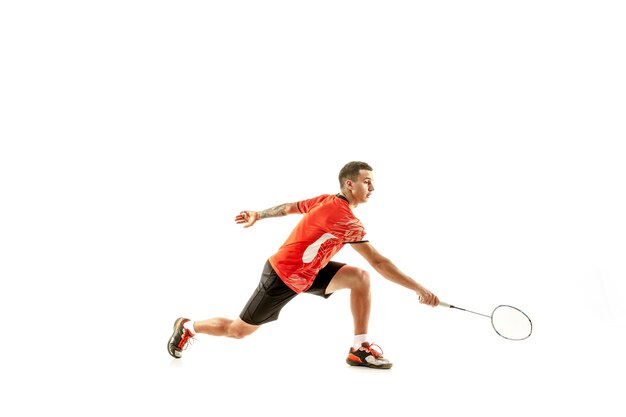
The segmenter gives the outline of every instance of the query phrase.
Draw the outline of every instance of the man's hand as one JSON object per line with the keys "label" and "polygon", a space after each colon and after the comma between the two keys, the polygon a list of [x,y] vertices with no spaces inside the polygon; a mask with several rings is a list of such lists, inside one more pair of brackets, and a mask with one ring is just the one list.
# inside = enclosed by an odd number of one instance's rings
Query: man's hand
{"label": "man's hand", "polygon": [[254,211],[243,211],[235,217],[235,222],[238,224],[243,224],[243,227],[246,228],[251,227],[260,217],[258,212]]}
{"label": "man's hand", "polygon": [[420,300],[420,303],[428,305],[433,307],[438,306],[440,301],[436,295],[426,289],[423,287],[416,291]]}

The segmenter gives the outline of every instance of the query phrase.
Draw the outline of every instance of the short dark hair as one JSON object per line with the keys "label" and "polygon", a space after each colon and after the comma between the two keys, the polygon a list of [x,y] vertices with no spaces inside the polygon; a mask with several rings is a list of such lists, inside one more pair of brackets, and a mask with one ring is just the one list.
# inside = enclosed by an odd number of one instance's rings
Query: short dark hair
{"label": "short dark hair", "polygon": [[364,162],[358,161],[353,161],[348,163],[340,170],[339,177],[340,188],[343,189],[344,183],[347,179],[354,181],[358,178],[361,169],[362,170],[373,171],[373,168],[368,164]]}

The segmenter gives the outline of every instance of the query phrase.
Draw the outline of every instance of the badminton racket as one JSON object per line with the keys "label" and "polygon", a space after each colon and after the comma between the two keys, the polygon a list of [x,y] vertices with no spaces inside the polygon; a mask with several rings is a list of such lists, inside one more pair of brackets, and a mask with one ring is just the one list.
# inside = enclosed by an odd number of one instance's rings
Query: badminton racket
{"label": "badminton racket", "polygon": [[473,311],[446,303],[440,301],[439,306],[463,311],[490,318],[492,326],[496,333],[500,336],[509,340],[523,340],[529,337],[532,333],[532,321],[524,312],[517,308],[509,305],[500,305],[494,308],[491,315],[484,314]]}

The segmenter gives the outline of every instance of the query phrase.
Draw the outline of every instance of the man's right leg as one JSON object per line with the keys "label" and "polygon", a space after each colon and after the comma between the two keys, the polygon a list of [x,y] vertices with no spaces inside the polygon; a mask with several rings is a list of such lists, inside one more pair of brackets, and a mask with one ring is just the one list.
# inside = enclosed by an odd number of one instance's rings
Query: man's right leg
{"label": "man's right leg", "polygon": [[188,342],[194,337],[196,333],[201,333],[216,336],[225,336],[240,339],[251,334],[258,329],[261,325],[253,325],[246,323],[239,318],[232,320],[218,317],[201,321],[193,322],[186,318],[182,317],[175,320],[173,333],[168,342],[168,352],[175,358],[181,358],[183,349],[186,349]]}
{"label": "man's right leg", "polygon": [[252,325],[245,322],[239,318],[233,320],[225,318],[217,317],[215,318],[194,322],[193,327],[196,332],[216,336],[223,336],[240,339],[253,333],[261,326],[259,325]]}
{"label": "man's right leg", "polygon": [[223,336],[240,339],[255,332],[261,325],[277,319],[281,309],[297,294],[287,287],[272,268],[269,262],[266,262],[260,282],[242,311],[239,317],[233,320],[219,317],[194,322],[182,317],[176,320],[173,333],[168,343],[168,350],[171,356],[178,358],[182,357],[182,352],[187,346],[188,341],[198,333],[216,336]]}

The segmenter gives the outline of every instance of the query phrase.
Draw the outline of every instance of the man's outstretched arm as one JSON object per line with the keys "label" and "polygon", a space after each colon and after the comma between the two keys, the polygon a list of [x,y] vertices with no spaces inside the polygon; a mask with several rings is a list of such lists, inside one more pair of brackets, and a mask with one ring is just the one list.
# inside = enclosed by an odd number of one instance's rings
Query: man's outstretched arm
{"label": "man's outstretched arm", "polygon": [[439,303],[437,296],[413,279],[399,270],[393,262],[379,253],[370,243],[364,242],[351,245],[360,255],[364,257],[373,268],[385,278],[390,281],[415,291],[419,297],[422,304],[426,304],[430,306],[437,306]]}
{"label": "man's outstretched arm", "polygon": [[244,228],[252,226],[256,221],[267,218],[284,216],[290,214],[301,213],[296,203],[285,203],[260,211],[251,211],[245,210],[236,216],[235,220],[237,224],[243,224]]}

